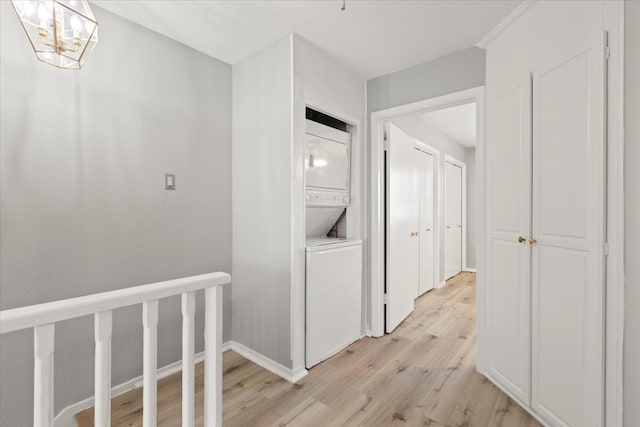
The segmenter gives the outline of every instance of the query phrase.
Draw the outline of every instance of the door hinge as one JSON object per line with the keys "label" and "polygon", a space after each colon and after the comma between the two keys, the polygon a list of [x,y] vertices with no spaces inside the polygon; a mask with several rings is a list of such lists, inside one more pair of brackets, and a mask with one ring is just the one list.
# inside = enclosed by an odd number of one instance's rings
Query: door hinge
{"label": "door hinge", "polygon": [[609,46],[606,46],[605,49],[605,59],[608,60],[610,59],[611,55],[611,50]]}
{"label": "door hinge", "polygon": [[386,131],[385,133],[384,131],[383,140],[383,145],[384,151],[388,151],[389,147],[389,142]]}
{"label": "door hinge", "polygon": [[609,244],[610,243],[606,242],[604,244],[604,255],[607,256],[609,255]]}
{"label": "door hinge", "polygon": [[385,293],[383,297],[383,302],[384,304],[388,304],[389,302],[389,298],[387,293]]}

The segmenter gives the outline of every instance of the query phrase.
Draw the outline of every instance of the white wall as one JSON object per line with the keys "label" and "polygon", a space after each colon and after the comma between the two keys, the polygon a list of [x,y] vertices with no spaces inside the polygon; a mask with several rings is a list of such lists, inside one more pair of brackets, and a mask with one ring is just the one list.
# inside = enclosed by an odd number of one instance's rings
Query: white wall
{"label": "white wall", "polygon": [[640,99],[640,1],[625,1],[625,161],[625,277],[625,325],[624,348],[624,427],[634,427],[640,425],[640,278],[640,167]]}
{"label": "white wall", "polygon": [[[297,196],[295,206],[297,218],[296,223],[301,224],[304,231],[304,184],[303,179],[305,106],[309,106],[339,118],[351,125],[352,138],[351,145],[351,192],[352,200],[346,215],[347,238],[364,240],[364,135],[366,99],[366,83],[364,79],[302,37],[294,35],[295,90],[295,137],[294,150],[296,154],[296,179],[294,191]],[[304,232],[293,243],[294,257],[294,271],[295,279],[292,290],[293,306],[297,309],[293,316],[294,363],[298,366],[304,365],[304,333],[305,319],[304,314],[305,296],[304,289],[305,281],[304,272],[305,254]],[[365,307],[363,302],[363,329],[365,322]],[[362,295],[366,295],[364,280]]]}
{"label": "white wall", "polygon": [[[365,81],[307,41],[296,35],[290,35],[233,66],[234,107],[233,114],[233,339],[291,370],[295,374],[304,369],[305,285],[304,166],[305,105],[309,105],[358,125],[364,122],[365,94]],[[353,142],[353,182],[355,198],[347,216],[349,237],[362,237],[362,165],[362,131],[358,126]]]}
{"label": "white wall", "polygon": [[[233,150],[232,154],[233,234],[233,286],[232,339],[288,368],[292,368],[290,331],[291,327],[292,239],[294,229],[292,223],[292,125],[293,115],[292,36],[287,36],[245,59],[233,65]],[[300,229],[304,236],[304,226]]]}
{"label": "white wall", "polygon": [[[470,169],[469,161],[475,162],[475,150],[465,148],[459,143],[433,127],[416,115],[396,119],[392,122],[410,136],[440,151],[440,161],[439,166],[440,174],[438,188],[439,194],[444,194],[444,181],[443,176],[445,156],[447,154],[467,164],[467,265],[462,267],[475,267],[475,252],[473,256],[474,265],[469,265],[469,253],[470,247],[475,248],[475,233],[470,233],[471,229],[469,225],[470,218],[475,216],[475,164]],[[445,280],[444,271],[444,204],[439,204],[438,211],[440,235],[439,259],[440,269],[439,283]],[[473,220],[472,228],[475,230],[475,224]],[[473,199],[470,206],[469,198]]]}
{"label": "white wall", "polygon": [[[213,271],[231,269],[231,186],[231,67],[96,7],[101,41],[81,71],[61,70],[37,61],[9,1],[0,1],[0,190],[0,262],[0,309],[5,309]],[[55,410],[93,395],[93,318],[87,317],[56,326]],[[32,425],[33,344],[31,331],[3,335],[0,339],[0,426]],[[142,374],[142,309],[134,307],[117,311],[114,317],[112,380],[114,386]],[[181,317],[178,297],[160,303],[159,367],[181,359]],[[203,295],[198,295],[196,349],[203,350]],[[176,173],[177,191],[164,191],[164,173]],[[228,288],[225,305],[225,330],[229,324]]]}

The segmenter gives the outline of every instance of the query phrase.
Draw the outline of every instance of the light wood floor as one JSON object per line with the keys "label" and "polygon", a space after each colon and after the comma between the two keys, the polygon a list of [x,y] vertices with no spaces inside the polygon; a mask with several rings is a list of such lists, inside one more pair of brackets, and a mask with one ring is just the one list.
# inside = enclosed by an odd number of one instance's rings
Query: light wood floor
{"label": "light wood floor", "polygon": [[[449,281],[448,287],[427,293],[416,301],[416,310],[392,333],[380,338],[363,338],[327,361],[311,369],[308,375],[296,384],[290,384],[232,351],[224,354],[223,422],[225,426],[382,426],[404,425],[417,426],[541,426],[534,419],[502,392],[475,371],[476,343],[475,312],[475,274],[462,273]],[[160,381],[158,391],[158,426],[180,426],[181,376],[177,374]],[[140,388],[115,397],[112,402],[112,426],[142,426],[142,394]],[[197,425],[202,425],[203,401],[203,367],[201,363],[196,370]],[[93,425],[93,408],[75,415],[81,427]]]}

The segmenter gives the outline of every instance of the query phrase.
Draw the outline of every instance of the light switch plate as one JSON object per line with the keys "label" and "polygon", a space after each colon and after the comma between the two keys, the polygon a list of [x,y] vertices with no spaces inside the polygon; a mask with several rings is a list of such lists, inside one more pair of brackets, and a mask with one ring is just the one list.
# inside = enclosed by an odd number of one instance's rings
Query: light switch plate
{"label": "light switch plate", "polygon": [[175,190],[175,175],[173,174],[165,174],[165,190]]}

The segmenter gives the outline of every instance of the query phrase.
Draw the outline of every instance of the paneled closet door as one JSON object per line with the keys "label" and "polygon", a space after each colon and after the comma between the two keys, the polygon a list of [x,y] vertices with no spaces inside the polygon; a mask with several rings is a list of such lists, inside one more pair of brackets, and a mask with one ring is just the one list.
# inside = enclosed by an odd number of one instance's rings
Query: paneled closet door
{"label": "paneled closet door", "polygon": [[530,265],[531,249],[526,239],[529,235],[531,220],[531,79],[527,74],[521,81],[487,101],[487,138],[486,159],[487,163],[488,241],[486,300],[486,347],[489,375],[506,390],[526,404],[530,403]]}
{"label": "paneled closet door", "polygon": [[532,259],[532,408],[553,426],[603,426],[603,349],[605,166],[605,103],[604,42],[597,41],[589,46],[557,55],[533,74],[533,186]]}
{"label": "paneled closet door", "polygon": [[445,279],[452,277],[461,272],[462,267],[462,168],[445,160],[444,167],[444,185],[445,189],[444,202],[445,206],[444,211],[445,228],[444,233],[444,261]]}
{"label": "paneled closet door", "polygon": [[434,236],[435,234],[434,219],[435,215],[434,169],[435,163],[433,155],[416,149],[416,158],[417,168],[419,172],[420,204],[420,241],[419,247],[420,255],[418,296],[434,288],[435,280],[434,272],[435,262],[435,252],[434,248],[435,240]]}

